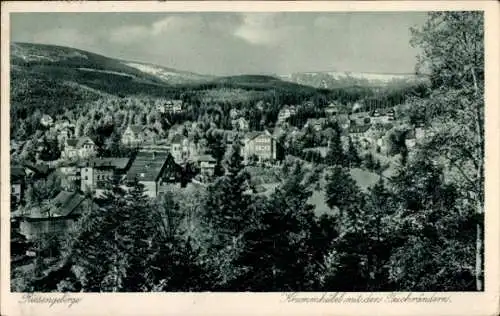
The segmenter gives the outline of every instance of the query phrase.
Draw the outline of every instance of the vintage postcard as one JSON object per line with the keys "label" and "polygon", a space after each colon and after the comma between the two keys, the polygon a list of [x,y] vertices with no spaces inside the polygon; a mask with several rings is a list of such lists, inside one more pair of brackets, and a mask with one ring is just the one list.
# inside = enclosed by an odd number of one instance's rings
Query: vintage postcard
{"label": "vintage postcard", "polygon": [[1,315],[312,315],[498,315],[499,309],[499,47],[498,1],[422,2],[279,2],[21,2],[2,2],[1,211]]}

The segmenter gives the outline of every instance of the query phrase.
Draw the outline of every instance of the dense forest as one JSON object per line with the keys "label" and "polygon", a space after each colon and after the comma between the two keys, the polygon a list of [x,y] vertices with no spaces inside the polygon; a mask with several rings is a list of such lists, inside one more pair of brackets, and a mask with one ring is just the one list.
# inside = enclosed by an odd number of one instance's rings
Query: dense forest
{"label": "dense forest", "polygon": [[[52,74],[26,75],[25,69],[13,68],[11,121],[12,138],[28,141],[45,133],[39,123],[42,113],[65,117],[75,122],[80,134],[117,140],[121,130],[130,122],[156,127],[161,136],[177,122],[198,121],[204,133],[215,128],[222,129],[229,124],[228,111],[234,107],[243,111],[254,130],[272,126],[282,105],[312,102],[314,106],[301,108],[302,117],[319,117],[318,111],[334,100],[349,109],[355,101],[364,104],[368,110],[405,103],[409,116],[420,116],[434,131],[411,157],[406,157],[393,176],[383,177],[371,188],[362,191],[348,172],[348,168],[362,163],[354,147],[342,149],[338,124],[329,125],[330,135],[318,134],[318,143],[331,142],[326,157],[297,153],[306,161],[318,163],[327,173],[325,202],[333,212],[317,216],[308,200],[313,190],[308,177],[311,165],[299,159],[285,159],[278,173],[279,185],[271,194],[253,194],[251,186],[253,179],[244,166],[240,143],[236,140],[225,155],[219,156],[223,170],[212,184],[170,191],[156,199],[148,199],[141,184],[132,182],[127,190],[111,181],[103,197],[94,199],[70,235],[36,240],[50,255],[39,255],[33,267],[13,275],[12,290],[18,291],[150,292],[171,291],[483,291],[484,165],[484,73],[483,15],[479,12],[431,12],[423,28],[412,30],[414,46],[421,48],[421,65],[430,70],[431,84],[422,86],[377,90],[360,87],[324,90],[284,83],[268,77],[250,76],[172,87],[157,83],[117,80],[114,75],[63,70],[64,83],[52,81]],[[156,101],[170,97],[184,99],[188,105],[185,113],[168,117],[154,111]],[[44,180],[32,191],[26,208],[37,206],[59,184]],[[315,143],[306,132],[300,141],[304,144]],[[110,149],[113,142],[102,138],[99,142]],[[245,97],[235,101],[234,91],[242,91]],[[220,140],[213,140],[212,150],[217,151]],[[74,89],[67,88],[70,80]]]}

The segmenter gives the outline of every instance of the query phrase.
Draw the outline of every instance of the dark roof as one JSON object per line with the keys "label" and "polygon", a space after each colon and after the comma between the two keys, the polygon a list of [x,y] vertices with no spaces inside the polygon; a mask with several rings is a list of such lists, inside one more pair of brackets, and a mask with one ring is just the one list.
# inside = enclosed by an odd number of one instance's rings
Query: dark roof
{"label": "dark roof", "polygon": [[166,151],[161,152],[155,151],[139,151],[127,174],[127,178],[130,180],[136,178],[140,181],[156,181],[160,175],[163,168],[168,159],[173,159],[170,153]]}
{"label": "dark roof", "polygon": [[413,129],[411,130],[409,130],[406,135],[406,139],[415,139],[416,137],[415,130]]}
{"label": "dark roof", "polygon": [[370,129],[371,125],[369,124],[367,125],[355,125],[350,127],[349,129],[349,133],[363,133]]}
{"label": "dark roof", "polygon": [[98,158],[94,159],[89,162],[90,166],[99,168],[100,167],[112,167],[118,169],[125,169],[129,163],[131,158],[119,158],[109,157],[107,158]]}
{"label": "dark roof", "polygon": [[267,131],[253,131],[248,133],[244,136],[249,140],[252,140],[259,136],[264,135],[269,136],[269,137],[274,139],[274,138],[271,132]]}
{"label": "dark roof", "polygon": [[95,143],[89,137],[85,136],[83,137],[73,138],[69,138],[66,140],[66,144],[70,146],[80,148],[82,147],[84,143],[88,142]]}
{"label": "dark roof", "polygon": [[[87,197],[75,192],[66,191],[62,191],[50,202],[54,207],[50,213],[51,216],[56,218],[59,217],[63,217],[74,214],[79,214],[81,210],[78,208]],[[35,207],[26,217],[33,219],[48,218],[49,212],[45,212]]]}
{"label": "dark roof", "polygon": [[76,146],[78,142],[79,141],[75,138],[70,138],[66,140],[66,144],[73,147],[77,147]]}
{"label": "dark roof", "polygon": [[20,179],[24,178],[26,174],[25,173],[25,169],[20,166],[14,165],[16,166],[11,166],[11,170],[10,172],[11,176],[11,180],[14,179]]}
{"label": "dark roof", "polygon": [[85,200],[85,196],[75,192],[62,191],[52,200],[52,204],[57,207],[57,213],[52,215],[61,216],[67,216],[74,212],[81,203]]}
{"label": "dark roof", "polygon": [[24,162],[23,164],[23,168],[24,167],[31,170],[37,174],[44,175],[48,174],[50,170],[49,166],[45,164],[40,164],[36,165],[32,163],[28,162]]}
{"label": "dark roof", "polygon": [[166,103],[168,105],[178,105],[183,103],[182,100],[167,100]]}
{"label": "dark roof", "polygon": [[198,161],[202,162],[200,161],[212,162],[216,162],[216,159],[214,158],[210,155],[201,155],[197,157],[197,161]]}
{"label": "dark roof", "polygon": [[389,130],[393,128],[395,126],[391,123],[385,123],[384,125],[383,123],[383,128],[387,130]]}
{"label": "dark roof", "polygon": [[179,143],[179,144],[183,142],[181,141],[183,141],[185,137],[183,135],[177,134],[173,137],[172,142],[173,143]]}

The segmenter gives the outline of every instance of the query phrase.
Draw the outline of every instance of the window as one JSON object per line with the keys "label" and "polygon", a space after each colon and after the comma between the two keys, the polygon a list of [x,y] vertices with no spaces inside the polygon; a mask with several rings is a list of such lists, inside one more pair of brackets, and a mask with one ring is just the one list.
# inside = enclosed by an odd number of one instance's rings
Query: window
{"label": "window", "polygon": [[88,178],[89,177],[85,176],[84,180],[88,180]]}

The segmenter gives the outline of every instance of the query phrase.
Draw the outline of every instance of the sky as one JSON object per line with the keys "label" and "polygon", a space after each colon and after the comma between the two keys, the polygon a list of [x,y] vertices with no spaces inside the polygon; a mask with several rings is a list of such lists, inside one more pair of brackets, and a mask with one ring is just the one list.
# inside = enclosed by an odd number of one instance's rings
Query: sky
{"label": "sky", "polygon": [[165,13],[11,13],[11,41],[62,45],[81,49],[111,57],[151,63],[182,70],[214,75],[257,74],[287,74],[296,72],[339,71],[389,73],[413,73],[418,51],[409,45],[410,27],[422,25],[426,18],[425,12],[325,12],[219,13],[215,12]]}

